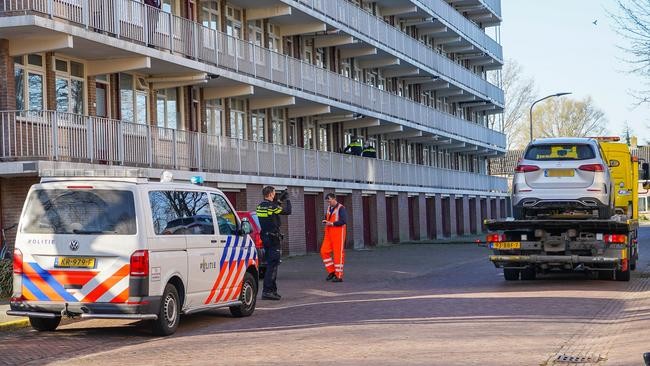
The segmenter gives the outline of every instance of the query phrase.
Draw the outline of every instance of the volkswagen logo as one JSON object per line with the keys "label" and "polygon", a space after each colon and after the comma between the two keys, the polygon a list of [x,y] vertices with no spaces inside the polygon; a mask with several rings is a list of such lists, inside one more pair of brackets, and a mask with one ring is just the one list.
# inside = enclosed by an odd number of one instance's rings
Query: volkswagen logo
{"label": "volkswagen logo", "polygon": [[72,240],[69,244],[70,249],[73,251],[77,251],[79,248],[79,242],[76,240]]}

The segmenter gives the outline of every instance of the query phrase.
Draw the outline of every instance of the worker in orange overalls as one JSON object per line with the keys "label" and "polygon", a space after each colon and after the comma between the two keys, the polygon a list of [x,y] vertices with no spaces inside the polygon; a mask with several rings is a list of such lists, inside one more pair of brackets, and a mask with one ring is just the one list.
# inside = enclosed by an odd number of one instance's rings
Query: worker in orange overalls
{"label": "worker in orange overalls", "polygon": [[326,269],[328,273],[326,280],[334,282],[343,282],[344,248],[346,237],[346,229],[347,213],[345,207],[337,202],[336,196],[332,193],[326,194],[326,200],[328,204],[326,211],[326,219],[321,221],[325,226],[325,233],[320,252]]}

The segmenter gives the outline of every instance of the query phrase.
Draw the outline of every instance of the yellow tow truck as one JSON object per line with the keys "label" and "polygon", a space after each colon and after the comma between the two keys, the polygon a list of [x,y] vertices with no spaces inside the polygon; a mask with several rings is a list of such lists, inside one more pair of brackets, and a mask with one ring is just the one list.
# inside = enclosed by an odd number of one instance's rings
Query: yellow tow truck
{"label": "yellow tow truck", "polygon": [[518,220],[488,220],[484,223],[489,231],[486,246],[494,252],[489,258],[497,268],[503,268],[505,280],[534,280],[537,274],[558,271],[580,271],[597,272],[599,279],[607,280],[630,281],[630,271],[635,270],[638,258],[638,187],[639,177],[645,181],[644,187],[649,187],[650,170],[647,162],[641,162],[618,137],[597,137],[608,164],[613,183],[614,203],[614,215],[609,219],[580,219],[570,218]]}

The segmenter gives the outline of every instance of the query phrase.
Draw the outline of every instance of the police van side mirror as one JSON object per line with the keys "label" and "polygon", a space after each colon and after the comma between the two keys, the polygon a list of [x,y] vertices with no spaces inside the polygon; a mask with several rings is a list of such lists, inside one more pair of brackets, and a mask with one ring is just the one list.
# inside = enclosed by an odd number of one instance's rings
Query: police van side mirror
{"label": "police van side mirror", "polygon": [[249,219],[243,218],[241,224],[241,230],[240,230],[242,235],[247,235],[252,233],[253,229],[251,223],[247,220]]}

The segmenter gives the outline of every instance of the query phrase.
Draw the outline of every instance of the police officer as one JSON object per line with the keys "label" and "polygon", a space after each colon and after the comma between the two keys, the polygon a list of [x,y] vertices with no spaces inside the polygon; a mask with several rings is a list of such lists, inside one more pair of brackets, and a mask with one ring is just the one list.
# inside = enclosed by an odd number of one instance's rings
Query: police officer
{"label": "police officer", "polygon": [[360,139],[359,138],[355,136],[348,146],[344,149],[344,153],[359,156],[361,155],[363,150],[363,146]]}
{"label": "police officer", "polygon": [[280,232],[280,227],[281,223],[279,215],[291,215],[291,204],[286,191],[277,196],[274,186],[265,186],[262,191],[264,199],[256,208],[256,212],[258,217],[261,228],[261,237],[265,251],[267,267],[264,279],[262,295],[262,300],[280,300],[281,296],[277,292],[276,277],[277,279],[277,271],[281,256],[281,242],[282,236]]}
{"label": "police officer", "polygon": [[364,148],[361,155],[362,157],[375,158],[377,157],[377,153],[375,148],[371,145],[367,144],[364,147]]}

